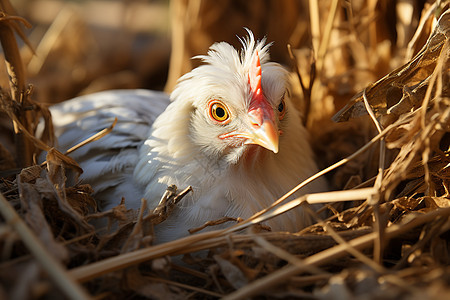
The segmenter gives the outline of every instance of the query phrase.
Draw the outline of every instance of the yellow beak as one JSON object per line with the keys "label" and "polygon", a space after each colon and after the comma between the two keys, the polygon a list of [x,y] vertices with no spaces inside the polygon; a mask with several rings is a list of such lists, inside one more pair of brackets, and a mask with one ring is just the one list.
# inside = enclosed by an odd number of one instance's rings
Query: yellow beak
{"label": "yellow beak", "polygon": [[256,127],[251,130],[252,132],[248,134],[247,138],[247,144],[256,144],[261,146],[278,154],[279,142],[279,136],[276,124],[271,120],[265,119],[261,125]]}

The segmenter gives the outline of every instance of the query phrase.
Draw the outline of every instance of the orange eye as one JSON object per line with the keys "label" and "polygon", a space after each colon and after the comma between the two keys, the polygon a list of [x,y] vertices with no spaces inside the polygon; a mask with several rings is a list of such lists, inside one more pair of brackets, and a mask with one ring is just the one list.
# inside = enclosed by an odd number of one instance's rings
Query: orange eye
{"label": "orange eye", "polygon": [[222,103],[218,102],[212,102],[210,105],[210,116],[216,121],[222,123],[226,122],[229,118],[229,114],[228,110]]}

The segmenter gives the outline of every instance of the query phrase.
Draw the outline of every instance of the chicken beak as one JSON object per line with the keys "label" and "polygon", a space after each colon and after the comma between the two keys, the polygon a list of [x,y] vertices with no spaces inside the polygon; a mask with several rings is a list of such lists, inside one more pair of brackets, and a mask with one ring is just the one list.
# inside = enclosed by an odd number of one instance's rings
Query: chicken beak
{"label": "chicken beak", "polygon": [[279,142],[279,136],[274,114],[272,109],[270,106],[266,108],[265,107],[256,109],[250,110],[248,114],[252,125],[251,126],[250,134],[249,134],[247,142],[249,144],[256,144],[261,146],[278,154]]}
{"label": "chicken beak", "polygon": [[261,64],[258,51],[255,52],[248,74],[248,81],[252,96],[248,113],[250,124],[249,135],[248,133],[246,144],[256,144],[261,146],[276,153],[278,152],[279,142],[279,137],[276,119],[274,111],[272,107],[263,94],[261,82],[262,74]]}
{"label": "chicken beak", "polygon": [[261,146],[278,154],[279,138],[278,133],[275,125],[270,120],[266,120],[259,128],[253,131],[253,137],[247,141],[251,144],[256,144]]}

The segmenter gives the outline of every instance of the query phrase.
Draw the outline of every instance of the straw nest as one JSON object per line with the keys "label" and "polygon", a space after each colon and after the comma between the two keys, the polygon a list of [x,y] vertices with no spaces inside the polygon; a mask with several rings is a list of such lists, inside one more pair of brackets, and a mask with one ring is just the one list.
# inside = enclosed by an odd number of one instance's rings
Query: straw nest
{"label": "straw nest", "polygon": [[[73,180],[80,170],[76,162],[49,146],[53,143],[51,119],[46,107],[31,99],[32,90],[26,84],[23,64],[14,34],[23,32],[19,23],[27,25],[25,20],[14,15],[2,0],[4,14],[0,17],[0,38],[7,64],[10,86],[1,88],[1,109],[14,124],[16,152],[15,156],[1,145],[2,177],[0,184],[0,299],[46,298],[61,296],[80,299],[92,297],[114,299],[145,297],[163,299],[223,297],[227,299],[296,297],[301,298],[351,299],[356,297],[393,299],[450,297],[450,257],[449,246],[450,214],[449,185],[450,141],[449,54],[450,12],[448,2],[427,3],[421,12],[410,41],[398,42],[395,47],[372,38],[381,32],[376,16],[377,6],[354,8],[348,2],[330,1],[326,3],[327,12],[321,17],[316,1],[310,1],[311,46],[318,50],[289,49],[295,67],[292,78],[310,129],[313,143],[323,170],[293,190],[297,190],[318,176],[327,176],[335,191],[305,196],[291,201],[275,199],[274,205],[246,220],[211,220],[205,227],[227,221],[236,221],[227,229],[202,232],[202,228],[192,229],[193,235],[161,245],[152,245],[152,228],[165,220],[175,205],[190,190],[180,191],[174,186],[169,187],[160,206],[149,215],[137,215],[122,204],[110,211],[96,212],[91,187]],[[316,219],[316,224],[296,233],[272,232],[258,223],[273,217],[283,218],[283,212],[301,205]],[[115,233],[108,236],[98,236],[89,221],[96,218],[105,218],[120,225]],[[308,207],[308,203],[323,203],[328,218],[322,219]],[[48,150],[46,162],[33,166],[33,156],[40,150]],[[41,139],[34,138],[39,119],[46,120]],[[397,21],[397,31],[414,25]],[[329,119],[344,102],[348,103],[334,116],[335,124]],[[108,128],[92,139],[100,138],[112,128]],[[359,94],[350,99],[348,95],[359,90]],[[394,65],[400,66],[391,72],[385,72]],[[346,11],[346,18],[336,17]],[[16,169],[14,156],[20,165]]]}

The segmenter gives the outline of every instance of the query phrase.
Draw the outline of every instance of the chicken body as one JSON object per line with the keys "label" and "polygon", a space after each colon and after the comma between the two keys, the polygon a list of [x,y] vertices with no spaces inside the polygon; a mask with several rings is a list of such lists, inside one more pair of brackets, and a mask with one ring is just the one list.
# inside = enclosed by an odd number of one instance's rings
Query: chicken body
{"label": "chicken body", "polygon": [[[249,31],[249,37],[243,41],[243,48],[240,53],[225,42],[213,44],[207,55],[199,57],[206,63],[181,77],[170,97],[160,92],[137,90],[108,91],[76,98],[54,106],[51,110],[61,150],[65,150],[111,124],[116,116],[119,122],[109,135],[76,151],[72,155],[84,170],[82,179],[93,186],[100,207],[104,210],[117,206],[123,197],[128,208],[139,209],[142,197],[147,200],[151,209],[156,206],[168,185],[175,184],[180,190],[192,185],[193,191],[184,198],[166,221],[156,226],[157,242],[168,241],[187,235],[189,229],[225,216],[247,218],[270,204],[305,179],[317,171],[306,130],[290,98],[287,71],[278,64],[269,62],[268,46],[264,40],[257,42]],[[309,224],[311,220],[300,207],[266,222],[274,230],[296,231]],[[295,195],[326,190],[326,183],[319,179],[303,189]]]}

